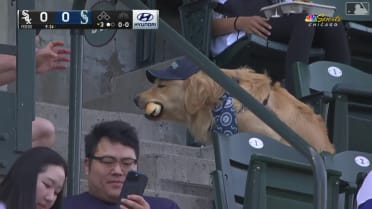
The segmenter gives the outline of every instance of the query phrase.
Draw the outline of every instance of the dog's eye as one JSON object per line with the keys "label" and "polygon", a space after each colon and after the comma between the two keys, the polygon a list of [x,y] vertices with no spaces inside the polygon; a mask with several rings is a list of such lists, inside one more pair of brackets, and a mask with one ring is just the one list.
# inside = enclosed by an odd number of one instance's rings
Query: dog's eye
{"label": "dog's eye", "polygon": [[163,84],[158,84],[158,88],[162,88],[167,86]]}

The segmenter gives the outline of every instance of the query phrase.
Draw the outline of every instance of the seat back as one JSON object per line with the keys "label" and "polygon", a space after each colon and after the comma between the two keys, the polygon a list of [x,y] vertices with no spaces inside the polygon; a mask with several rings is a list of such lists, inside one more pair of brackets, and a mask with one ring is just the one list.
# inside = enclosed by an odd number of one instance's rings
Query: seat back
{"label": "seat back", "polygon": [[367,87],[360,87],[357,85],[351,85],[339,84],[334,87],[333,94],[334,99],[330,106],[328,123],[331,131],[331,136],[334,140],[336,150],[340,151],[349,150],[353,150],[372,153],[372,75],[370,75],[368,83],[363,84]]}
{"label": "seat back", "polygon": [[[290,208],[303,208],[310,209],[314,208],[314,189],[315,181],[310,164],[295,159],[283,158],[275,158],[269,155],[255,154],[251,158],[250,166],[246,191],[246,200],[244,209],[259,209]],[[338,209],[339,180],[341,173],[337,171],[327,169],[327,199],[328,197],[327,206],[328,209]]]}
{"label": "seat back", "polygon": [[335,85],[341,83],[352,85],[358,84],[363,85],[363,83],[370,82],[371,75],[363,72],[355,68],[341,63],[326,61],[319,61],[308,65],[300,62],[295,63],[293,71],[295,80],[295,87],[296,85],[295,96],[299,98],[311,95],[314,92],[324,92],[331,93]]}
{"label": "seat back", "polygon": [[[252,162],[257,162],[253,159],[257,154],[274,160],[270,165],[270,171],[264,173],[267,175],[271,175],[279,177],[274,182],[287,186],[287,193],[294,194],[290,197],[297,199],[293,201],[301,201],[305,199],[306,205],[313,203],[308,201],[313,191],[314,182],[311,170],[311,166],[308,162],[302,155],[292,148],[282,144],[275,140],[259,134],[248,133],[244,132],[229,137],[217,134],[214,138],[214,144],[216,164],[216,170],[212,174],[216,198],[216,209],[236,209],[243,208],[243,203],[257,205],[257,201],[261,201],[265,193],[269,192],[272,197],[267,205],[274,206],[275,202],[281,194],[278,189],[272,195],[268,190],[263,187],[258,187],[252,182],[256,182],[257,166],[252,166]],[[309,183],[305,185],[301,183],[303,178],[304,168]],[[291,168],[301,170],[298,172],[291,172]],[[286,165],[291,161],[290,166]],[[296,183],[302,186],[295,186]],[[298,191],[303,189],[303,193]],[[275,168],[271,169],[272,164]],[[332,193],[336,190],[331,189]],[[311,188],[307,186],[311,184]],[[267,185],[271,184],[270,181]]]}
{"label": "seat back", "polygon": [[356,67],[361,70],[368,73],[372,74],[372,67],[371,69],[372,61],[372,49],[368,43],[372,43],[372,19],[371,17],[369,24],[365,22],[347,22],[346,25],[349,43],[351,54],[351,65]]}
{"label": "seat back", "polygon": [[343,152],[337,153],[334,155],[324,155],[324,159],[326,168],[336,170],[341,172],[342,174],[340,178],[340,190],[345,194],[344,199],[344,204],[339,206],[341,208],[350,209],[354,208],[356,193],[357,195],[359,185],[363,178],[372,168],[372,153],[367,153],[355,151],[345,151]]}
{"label": "seat back", "polygon": [[199,0],[194,2],[188,2],[180,6],[179,9],[180,19],[182,34],[186,39],[207,56],[209,55],[209,50],[211,35],[211,31],[212,9],[212,5],[210,0]]}
{"label": "seat back", "polygon": [[345,150],[353,150],[372,153],[372,75],[363,72],[350,66],[338,63],[325,61],[320,61],[309,65],[297,63],[294,70],[295,90],[295,95],[299,98],[315,96],[315,102],[311,102],[317,105],[316,109],[320,110],[324,115],[327,121],[329,132],[338,153]]}

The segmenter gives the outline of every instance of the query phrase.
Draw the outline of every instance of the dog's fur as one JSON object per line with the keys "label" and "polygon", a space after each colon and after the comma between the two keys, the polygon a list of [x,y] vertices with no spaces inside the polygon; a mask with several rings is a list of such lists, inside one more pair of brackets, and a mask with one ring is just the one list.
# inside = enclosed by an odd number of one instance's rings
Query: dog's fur
{"label": "dog's fur", "polygon": [[[219,98],[224,94],[225,90],[205,74],[200,71],[185,80],[164,80],[156,79],[152,87],[138,95],[137,100],[137,104],[142,110],[150,102],[154,102],[162,105],[162,110],[159,117],[148,118],[150,119],[160,119],[177,121],[186,124],[193,135],[203,143],[206,143],[211,136],[209,131],[213,123],[212,109],[219,103]],[[256,73],[252,70],[243,68],[236,70],[223,70],[228,76],[238,81],[240,85],[261,103],[268,98],[266,106],[275,113],[278,117],[303,138],[319,152],[324,151],[334,153],[335,150],[328,137],[326,127],[324,122],[320,116],[315,114],[311,108],[298,100],[289,93],[279,83],[271,84],[271,80],[267,75]],[[233,103],[237,113],[239,131],[246,131],[259,133],[267,135],[286,144],[289,144],[245,107],[242,107],[242,105],[238,100],[234,99]]]}

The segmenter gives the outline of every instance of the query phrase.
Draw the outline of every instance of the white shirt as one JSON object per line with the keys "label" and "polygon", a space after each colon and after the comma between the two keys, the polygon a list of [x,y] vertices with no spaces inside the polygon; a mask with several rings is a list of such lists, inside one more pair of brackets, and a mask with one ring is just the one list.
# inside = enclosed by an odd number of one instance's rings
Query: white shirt
{"label": "white shirt", "polygon": [[[240,31],[239,33],[237,32],[232,33],[216,37],[215,37],[212,39],[210,48],[212,56],[215,56],[219,54],[234,43],[245,35],[245,32]],[[225,18],[225,16],[221,14],[214,11],[213,12],[213,18]],[[228,0],[212,0],[213,1],[223,4]]]}
{"label": "white shirt", "polygon": [[0,209],[6,209],[4,204],[1,202],[0,203]]}
{"label": "white shirt", "polygon": [[359,190],[357,194],[357,203],[358,207],[365,202],[370,199],[372,199],[372,172],[371,170],[364,180],[362,185]]}

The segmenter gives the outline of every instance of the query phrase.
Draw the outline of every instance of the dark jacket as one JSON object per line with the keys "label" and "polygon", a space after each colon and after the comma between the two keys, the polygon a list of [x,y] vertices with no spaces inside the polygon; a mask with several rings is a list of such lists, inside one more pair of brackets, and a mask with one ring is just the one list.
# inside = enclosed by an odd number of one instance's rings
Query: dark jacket
{"label": "dark jacket", "polygon": [[[86,192],[79,195],[77,195],[65,198],[65,199],[63,203],[63,209],[117,209],[117,204],[103,201],[91,195],[87,192]],[[164,198],[155,197],[151,197],[145,196],[144,198],[149,204],[151,208],[152,209],[179,209],[178,205],[174,202],[171,200]]]}

